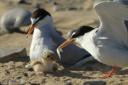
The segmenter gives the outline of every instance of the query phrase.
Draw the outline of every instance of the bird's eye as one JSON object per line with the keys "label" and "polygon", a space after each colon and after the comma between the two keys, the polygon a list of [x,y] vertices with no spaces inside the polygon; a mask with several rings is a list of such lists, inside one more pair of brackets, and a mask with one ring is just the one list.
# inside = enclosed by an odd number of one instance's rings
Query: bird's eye
{"label": "bird's eye", "polygon": [[71,37],[72,38],[76,38],[76,32],[72,32]]}
{"label": "bird's eye", "polygon": [[31,23],[34,24],[34,23],[36,20],[37,19],[31,18]]}
{"label": "bird's eye", "polygon": [[39,21],[40,17],[38,18],[34,19],[36,18],[31,18],[31,23],[34,24],[35,24]]}
{"label": "bird's eye", "polygon": [[74,31],[71,35],[72,36],[76,34]]}

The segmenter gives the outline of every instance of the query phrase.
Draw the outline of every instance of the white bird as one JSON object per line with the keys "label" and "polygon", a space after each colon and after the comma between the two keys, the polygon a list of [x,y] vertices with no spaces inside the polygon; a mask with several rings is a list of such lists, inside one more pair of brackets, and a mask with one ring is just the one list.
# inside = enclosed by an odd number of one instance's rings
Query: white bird
{"label": "white bird", "polygon": [[[29,54],[31,61],[41,60],[41,59],[46,57],[50,54],[57,54],[56,51],[56,49],[65,39],[59,35],[57,31],[55,30],[52,17],[50,14],[50,13],[43,9],[39,8],[37,9],[32,13],[31,22],[32,23],[28,31],[28,35],[32,33],[33,31],[32,44],[31,42],[30,52],[30,56]],[[65,66],[71,66],[75,64],[79,65],[76,63],[84,59],[85,61],[85,62],[90,60],[91,59],[92,61],[92,56],[90,59],[89,55],[90,57],[89,53],[88,53],[82,49],[77,46],[73,45],[68,46],[70,47],[65,48],[63,53],[61,55],[61,59],[58,59],[62,65],[63,64]]]}
{"label": "white bird", "polygon": [[0,34],[10,33],[11,32],[15,32],[15,31],[23,33],[24,32],[20,31],[19,27],[24,26],[30,25],[31,22],[30,21],[31,12],[23,8],[13,8],[15,9],[11,9],[3,14],[0,19]]}
{"label": "white bird", "polygon": [[61,49],[65,47],[70,44],[70,43],[75,41],[78,43],[85,49],[97,60],[102,63],[109,65],[113,67],[113,70],[109,72],[103,78],[110,77],[116,72],[118,67],[128,67],[128,8],[124,5],[118,3],[110,2],[104,2],[99,4],[95,7],[97,14],[98,12],[100,22],[100,26],[97,28],[93,29],[92,27],[88,26],[83,26],[81,27],[77,30],[72,33],[72,36],[59,46],[58,49]]}

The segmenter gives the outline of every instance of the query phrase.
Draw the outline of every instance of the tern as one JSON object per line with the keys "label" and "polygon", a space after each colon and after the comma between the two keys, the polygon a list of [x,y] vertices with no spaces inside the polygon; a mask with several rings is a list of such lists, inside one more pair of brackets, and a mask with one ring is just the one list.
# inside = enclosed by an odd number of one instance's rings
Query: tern
{"label": "tern", "polygon": [[81,47],[85,49],[97,60],[102,63],[112,66],[113,68],[111,71],[106,74],[105,74],[103,78],[111,77],[117,70],[118,67],[124,68],[122,67],[128,67],[128,8],[124,5],[118,3],[110,2],[104,2],[99,4],[95,7],[97,13],[99,17],[100,22],[100,26],[94,29],[92,28],[94,27],[86,26],[82,26],[78,29],[72,32],[70,38],[68,39],[60,45],[57,49],[61,49],[65,47],[74,42],[77,42]]}
{"label": "tern", "polygon": [[[56,31],[51,14],[47,11],[41,8],[39,8],[37,9],[32,13],[31,20],[31,25],[29,29],[28,28],[28,33],[27,37],[28,36],[33,33],[32,40],[30,48],[30,54],[29,52],[30,60],[33,61],[39,61],[43,59],[52,54],[55,55],[60,63],[65,66],[71,66],[75,64],[80,65],[81,63],[79,61],[81,61],[82,59],[82,62],[86,63],[86,61],[94,60],[92,59],[94,58],[90,57],[90,54],[81,48],[75,45],[73,45],[73,44],[64,49],[64,52],[62,53],[60,59],[57,55],[56,48],[64,41],[66,40]],[[80,63],[76,63],[78,62],[79,62]],[[84,62],[83,60],[84,59]],[[39,62],[38,63],[39,65]]]}
{"label": "tern", "polygon": [[30,25],[31,22],[30,21],[31,12],[26,9],[22,8],[13,8],[15,9],[11,9],[7,11],[1,16],[0,21],[0,35],[3,34],[15,32],[25,33],[21,31],[19,27],[23,26],[27,26]]}

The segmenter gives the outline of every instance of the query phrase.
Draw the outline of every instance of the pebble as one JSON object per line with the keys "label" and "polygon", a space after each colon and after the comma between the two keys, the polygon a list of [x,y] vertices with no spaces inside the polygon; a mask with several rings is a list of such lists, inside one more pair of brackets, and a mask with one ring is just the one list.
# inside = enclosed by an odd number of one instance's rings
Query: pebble
{"label": "pebble", "polygon": [[15,65],[16,68],[19,68],[23,66],[24,64],[24,62],[17,62]]}
{"label": "pebble", "polygon": [[101,80],[95,80],[97,81],[91,80],[93,81],[86,81],[82,84],[85,85],[106,85],[106,82]]}
{"label": "pebble", "polygon": [[19,82],[15,80],[9,80],[9,81],[8,85],[19,85]]}
{"label": "pebble", "polygon": [[20,79],[19,83],[21,84],[19,85],[24,85],[25,84],[25,80],[24,79]]}
{"label": "pebble", "polygon": [[73,85],[71,81],[67,81],[64,85]]}

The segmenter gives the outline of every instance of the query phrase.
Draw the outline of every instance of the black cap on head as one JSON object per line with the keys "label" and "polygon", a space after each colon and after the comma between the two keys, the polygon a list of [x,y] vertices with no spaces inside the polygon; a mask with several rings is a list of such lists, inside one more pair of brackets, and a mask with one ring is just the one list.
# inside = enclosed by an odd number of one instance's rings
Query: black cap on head
{"label": "black cap on head", "polygon": [[77,30],[73,30],[71,33],[71,38],[76,38],[83,35],[88,32],[94,29],[93,27],[87,26],[80,26]]}
{"label": "black cap on head", "polygon": [[41,17],[43,18],[48,15],[51,16],[49,12],[43,9],[39,8],[37,8],[32,14],[32,18],[36,18]]}
{"label": "black cap on head", "polygon": [[35,19],[39,18],[38,21],[35,22],[34,24],[35,24],[39,21],[47,16],[51,16],[49,12],[41,8],[38,8],[33,12],[31,17]]}

